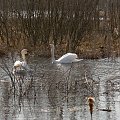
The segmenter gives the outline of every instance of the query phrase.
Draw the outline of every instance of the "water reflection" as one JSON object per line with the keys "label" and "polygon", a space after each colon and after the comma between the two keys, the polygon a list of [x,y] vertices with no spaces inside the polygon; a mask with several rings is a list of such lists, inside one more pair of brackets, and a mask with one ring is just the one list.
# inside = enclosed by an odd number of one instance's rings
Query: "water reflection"
{"label": "water reflection", "polygon": [[[34,71],[34,76],[32,83],[26,86],[25,85],[24,94],[20,94],[18,93],[14,95],[13,87],[11,86],[11,82],[8,77],[2,69],[1,72],[3,77],[4,73],[7,76],[5,80],[2,79],[0,83],[0,109],[1,107],[0,114],[0,119],[3,120],[90,120],[91,116],[89,110],[87,99],[87,97],[92,96],[95,98],[95,104],[93,114],[93,120],[118,120],[120,116],[119,111],[120,113],[120,104],[119,97],[120,99],[119,90],[120,86],[119,77],[119,71],[120,67],[119,65],[119,61],[115,62],[103,60],[84,60],[74,64],[67,64],[63,65],[57,64],[51,64],[50,60],[43,58],[39,58],[31,61],[30,66]],[[24,83],[28,84],[29,82]]]}

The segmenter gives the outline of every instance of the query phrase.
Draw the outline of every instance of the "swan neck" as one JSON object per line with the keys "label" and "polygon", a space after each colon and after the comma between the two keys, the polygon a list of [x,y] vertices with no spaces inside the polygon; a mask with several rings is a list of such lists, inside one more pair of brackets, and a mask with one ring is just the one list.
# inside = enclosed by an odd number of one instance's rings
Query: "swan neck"
{"label": "swan neck", "polygon": [[24,62],[25,61],[26,63],[26,58],[25,54],[22,54],[22,58]]}
{"label": "swan neck", "polygon": [[51,53],[52,63],[55,63],[55,59],[54,52],[54,46],[52,46],[51,49]]}

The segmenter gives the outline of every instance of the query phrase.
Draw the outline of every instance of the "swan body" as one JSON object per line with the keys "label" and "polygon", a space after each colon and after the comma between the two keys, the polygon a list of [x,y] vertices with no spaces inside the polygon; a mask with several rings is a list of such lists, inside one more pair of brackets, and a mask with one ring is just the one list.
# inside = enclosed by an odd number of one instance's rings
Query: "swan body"
{"label": "swan body", "polygon": [[57,60],[56,61],[55,59],[56,63],[58,62],[59,63],[67,63],[78,62],[80,60],[76,58],[78,58],[76,54],[74,53],[68,53],[64,55]]}
{"label": "swan body", "polygon": [[17,60],[14,64],[13,67],[13,71],[11,72],[15,75],[19,76],[23,76],[28,73],[26,72],[29,71],[29,66],[28,66],[26,61],[26,57],[25,57],[28,52],[28,50],[27,49],[23,49],[21,52],[22,57],[23,61],[21,61]]}
{"label": "swan body", "polygon": [[67,63],[65,64],[69,63],[78,62],[82,60],[83,59],[78,59],[78,58],[77,54],[73,53],[67,53],[61,57],[57,60],[55,60],[54,53],[54,46],[55,45],[51,44],[50,43],[51,49],[52,63],[64,63],[62,64]]}

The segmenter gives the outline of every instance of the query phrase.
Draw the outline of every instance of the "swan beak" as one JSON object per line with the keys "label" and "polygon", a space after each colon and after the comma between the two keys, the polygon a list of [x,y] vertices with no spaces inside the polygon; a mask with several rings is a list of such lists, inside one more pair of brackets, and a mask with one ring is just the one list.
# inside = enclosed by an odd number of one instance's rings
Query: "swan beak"
{"label": "swan beak", "polygon": [[28,56],[30,54],[28,50],[27,51],[26,55]]}

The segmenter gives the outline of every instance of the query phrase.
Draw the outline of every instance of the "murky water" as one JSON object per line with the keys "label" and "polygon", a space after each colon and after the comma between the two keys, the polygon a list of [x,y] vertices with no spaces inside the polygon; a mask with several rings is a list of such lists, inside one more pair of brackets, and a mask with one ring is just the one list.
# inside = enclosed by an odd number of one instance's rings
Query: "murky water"
{"label": "murky water", "polygon": [[[119,120],[120,118],[120,71],[119,73],[120,67],[120,59],[112,60],[105,59],[97,60],[84,60],[78,63],[61,65],[57,64],[51,64],[49,59],[42,58],[38,58],[35,60],[31,58],[30,66],[34,73],[32,81],[29,86],[24,84],[24,86],[21,92],[19,92],[19,88],[15,88],[11,87],[11,81],[8,73],[8,76],[5,71],[1,69],[1,73],[0,74],[1,78],[0,85],[0,120],[91,120],[91,117],[87,101],[87,97],[92,96],[95,98],[94,110],[92,120]],[[7,61],[7,65],[9,68],[11,70],[12,63],[10,59]],[[25,84],[28,84],[30,80],[26,79]]]}

